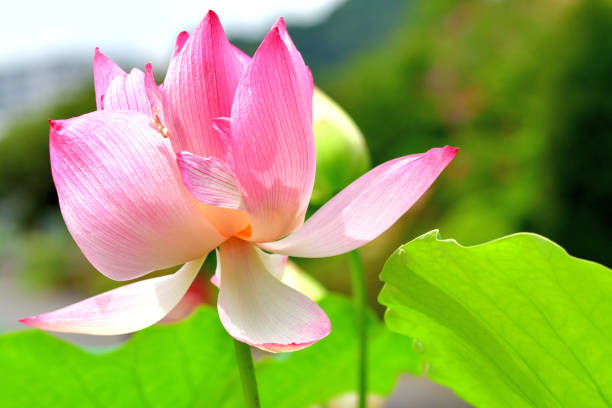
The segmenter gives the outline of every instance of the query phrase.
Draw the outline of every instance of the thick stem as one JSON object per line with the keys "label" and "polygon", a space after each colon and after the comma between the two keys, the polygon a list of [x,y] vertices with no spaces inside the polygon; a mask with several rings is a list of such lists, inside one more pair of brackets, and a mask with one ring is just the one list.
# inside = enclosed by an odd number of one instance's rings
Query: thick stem
{"label": "thick stem", "polygon": [[259,408],[260,404],[251,350],[249,345],[246,344],[234,339],[235,352],[241,379],[245,404],[245,408]]}
{"label": "thick stem", "polygon": [[366,286],[363,266],[357,250],[350,252],[350,267],[352,282],[353,299],[355,303],[358,341],[358,384],[359,408],[366,408],[367,383],[367,358],[368,354],[367,345],[367,329],[366,312],[367,308],[366,301]]}

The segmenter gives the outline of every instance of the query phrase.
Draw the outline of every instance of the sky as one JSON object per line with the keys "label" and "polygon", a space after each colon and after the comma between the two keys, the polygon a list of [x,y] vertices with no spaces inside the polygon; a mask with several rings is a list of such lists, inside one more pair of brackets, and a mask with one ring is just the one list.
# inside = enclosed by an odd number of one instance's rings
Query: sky
{"label": "sky", "polygon": [[96,46],[109,56],[128,57],[143,64],[149,61],[156,63],[165,63],[171,52],[176,35],[183,30],[191,30],[202,18],[209,9],[216,11],[228,35],[262,37],[278,16],[283,16],[291,24],[312,24],[323,19],[344,0],[310,0],[298,1],[276,0],[182,0],[173,1],[149,0],[106,0],[102,1],[54,0],[14,0],[5,3],[0,18],[0,67],[7,67],[56,56],[69,56],[77,59],[91,57]]}

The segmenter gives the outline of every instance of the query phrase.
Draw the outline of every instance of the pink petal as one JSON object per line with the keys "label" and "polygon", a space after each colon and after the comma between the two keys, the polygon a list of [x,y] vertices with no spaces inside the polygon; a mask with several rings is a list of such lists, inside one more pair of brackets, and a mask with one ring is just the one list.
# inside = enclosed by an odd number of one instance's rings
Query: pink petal
{"label": "pink petal", "polygon": [[239,233],[247,228],[249,224],[248,216],[244,209],[242,193],[231,168],[223,161],[214,157],[202,157],[194,155],[189,152],[184,151],[177,154],[177,160],[185,186],[197,200],[201,203],[200,207],[203,213],[222,235],[228,238]]}
{"label": "pink petal", "polygon": [[222,144],[222,156],[225,162],[231,166],[231,163],[233,163],[233,158],[231,146],[232,146],[231,131],[231,126],[230,119],[226,117],[221,117],[213,119],[212,124],[213,128],[216,133],[219,140]]}
{"label": "pink petal", "polygon": [[210,279],[211,283],[218,288],[220,287],[220,269],[221,267],[219,253],[218,249],[216,249],[216,257],[217,261],[215,273],[213,275]]}
{"label": "pink petal", "polygon": [[[186,43],[189,38],[189,33],[186,31],[181,31],[177,36],[171,60],[170,61],[167,72],[175,69],[174,65],[177,61],[176,57],[180,54]],[[161,110],[161,105],[160,108]]]}
{"label": "pink petal", "polygon": [[270,254],[260,250],[257,247],[256,250],[261,260],[264,264],[267,271],[273,276],[280,280],[282,280],[286,267],[288,261],[288,257],[283,255],[275,254]]}
{"label": "pink petal", "polygon": [[[278,279],[283,280],[284,273],[286,269],[288,262],[288,257],[283,255],[273,254],[269,254],[259,250],[257,252],[269,273]],[[219,250],[216,251],[217,257],[217,263],[216,270],[214,274],[209,281],[218,288],[220,287],[221,264],[219,261]]]}
{"label": "pink petal", "polygon": [[164,114],[174,152],[185,150],[201,156],[222,157],[222,145],[212,127],[212,119],[221,116],[227,117],[230,113],[235,90],[243,71],[243,66],[226,37],[217,15],[210,11],[188,38],[179,53],[171,61],[162,90],[164,97]]}
{"label": "pink petal", "polygon": [[127,75],[122,75],[114,78],[108,87],[102,101],[104,110],[130,110],[143,113],[147,115],[151,115],[151,110],[148,96],[145,87],[145,74],[141,71],[135,68]]}
{"label": "pink petal", "polygon": [[52,172],[65,222],[76,242],[93,265],[105,275],[116,280],[134,279],[151,271],[173,266],[200,257],[213,249],[224,239],[203,215],[197,203],[185,188],[169,142],[150,126],[150,119],[141,113],[125,111],[97,111],[83,116],[61,121],[51,122],[50,137],[50,155]]}
{"label": "pink petal", "polygon": [[96,46],[93,62],[94,86],[95,90],[97,110],[103,109],[103,104],[102,99],[112,81],[117,77],[126,75],[126,73],[115,63],[109,58],[99,51],[99,50]]}
{"label": "pink petal", "polygon": [[307,110],[305,116],[307,116],[312,124],[312,108],[313,104],[312,101],[314,85],[313,82],[312,75],[308,67],[305,65],[301,55],[293,43],[286,28],[284,19],[282,17],[278,19],[273,28],[278,28],[279,33],[289,52],[293,61],[293,65],[297,72],[297,75],[301,82],[306,86],[306,90],[303,95],[305,99],[304,106]]}
{"label": "pink petal", "polygon": [[204,257],[186,264],[173,274],[132,283],[79,302],[55,311],[22,319],[21,322],[30,326],[50,331],[99,335],[115,335],[129,333],[143,329],[159,321],[175,307],[186,293],[204,262]]}
{"label": "pink petal", "polygon": [[260,244],[266,250],[297,257],[325,257],[345,253],[361,246],[375,238],[387,229],[415,203],[427,190],[443,170],[453,159],[458,149],[447,146],[443,148],[434,148],[423,154],[407,156],[385,162],[356,180],[333,198],[315,213],[298,231],[279,241]]}
{"label": "pink petal", "polygon": [[[178,68],[174,65],[181,62],[176,58],[184,48],[186,43],[189,38],[189,32],[183,31],[177,35],[174,50],[168,66],[167,73],[174,71]],[[163,84],[162,86],[159,88],[163,88]]]}
{"label": "pink petal", "polygon": [[203,157],[192,154],[186,151],[182,151],[177,154],[177,161],[185,186],[198,201],[213,206],[232,209],[243,209],[241,190],[236,181],[232,171],[226,163],[214,157]]}
{"label": "pink petal", "polygon": [[178,303],[159,323],[165,324],[178,322],[183,320],[190,316],[198,307],[206,304],[210,304],[213,290],[206,282],[204,278],[198,275],[194,280],[185,294]]}
{"label": "pink petal", "polygon": [[244,68],[245,67],[247,66],[251,59],[251,57],[249,56],[237,47],[233,45],[231,45],[234,51],[238,57]]}
{"label": "pink petal", "polygon": [[315,170],[315,152],[312,125],[312,80],[301,58],[290,42],[289,38],[282,35],[281,26],[275,26],[265,38],[248,66],[237,88],[231,116],[231,134],[234,171],[241,185],[252,228],[252,235],[249,240],[257,242],[277,239],[293,231],[302,224],[313,186]]}
{"label": "pink petal", "polygon": [[[164,128],[165,119],[163,115],[163,95],[158,85],[156,84],[151,63],[147,63],[145,69],[144,84],[146,96],[147,96],[151,114],[154,120],[158,120],[160,122],[154,124],[160,127],[160,133]],[[167,137],[167,132],[163,135]],[[165,128],[166,132],[168,128]]]}
{"label": "pink petal", "polygon": [[178,34],[175,44],[175,47],[173,53],[173,57],[176,57],[180,52],[189,38],[189,34],[187,31],[183,31]]}
{"label": "pink petal", "polygon": [[282,352],[302,349],[327,336],[331,330],[330,322],[323,310],[312,300],[284,284],[272,275],[264,258],[269,256],[248,242],[233,238],[223,243],[219,250],[220,256],[218,260],[221,266],[220,290],[218,300],[218,311],[222,323],[230,335],[243,342],[271,352]]}

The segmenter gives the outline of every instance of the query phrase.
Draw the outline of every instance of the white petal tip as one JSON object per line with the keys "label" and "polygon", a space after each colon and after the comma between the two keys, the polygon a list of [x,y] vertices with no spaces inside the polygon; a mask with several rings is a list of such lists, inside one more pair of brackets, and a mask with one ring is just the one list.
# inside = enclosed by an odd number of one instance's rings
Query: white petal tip
{"label": "white petal tip", "polygon": [[321,322],[323,327],[312,333],[312,340],[295,342],[285,344],[272,342],[256,344],[258,343],[250,342],[246,339],[233,336],[236,340],[240,341],[262,350],[272,353],[282,353],[298,351],[306,348],[323,339],[328,336],[331,331],[331,324],[326,315],[325,317],[326,322]]}
{"label": "white petal tip", "polygon": [[285,343],[271,342],[265,342],[259,343],[254,341],[242,333],[236,334],[241,330],[232,325],[224,311],[220,307],[219,312],[221,321],[230,335],[237,340],[262,350],[272,353],[280,353],[298,351],[308,347],[328,336],[331,331],[331,323],[326,313],[315,303],[318,314],[318,322],[305,326],[300,330],[296,331],[295,341]]}

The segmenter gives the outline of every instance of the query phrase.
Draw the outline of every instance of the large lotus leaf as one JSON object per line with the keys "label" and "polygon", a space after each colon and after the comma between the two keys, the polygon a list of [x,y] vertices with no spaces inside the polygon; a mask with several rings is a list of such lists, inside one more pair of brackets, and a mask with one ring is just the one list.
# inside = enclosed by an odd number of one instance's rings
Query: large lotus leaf
{"label": "large lotus leaf", "polygon": [[[187,320],[178,324],[151,327],[136,334],[123,346],[109,353],[90,353],[41,331],[31,330],[0,336],[0,407],[241,407],[243,403],[232,341],[220,324],[216,310],[205,307],[198,310]],[[311,406],[356,388],[357,346],[354,323],[354,309],[350,301],[336,296],[328,296],[320,302],[332,321],[332,332],[327,338],[304,350],[265,358],[255,364],[263,407],[295,408]],[[387,330],[383,324],[370,317],[370,391],[379,394],[389,394],[400,372],[418,372],[420,365],[414,354],[404,352],[410,349],[411,340]]]}
{"label": "large lotus leaf", "polygon": [[526,233],[516,234],[481,245],[465,248],[453,240],[441,240],[435,230],[400,247],[387,261],[380,278],[386,283],[378,300],[388,308],[385,319],[389,328],[414,338],[413,350],[419,351],[426,364],[430,378],[451,388],[469,403],[479,407],[612,407],[612,271],[602,265],[572,257],[556,244],[540,236]]}

